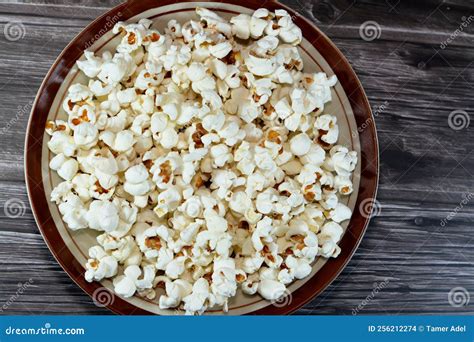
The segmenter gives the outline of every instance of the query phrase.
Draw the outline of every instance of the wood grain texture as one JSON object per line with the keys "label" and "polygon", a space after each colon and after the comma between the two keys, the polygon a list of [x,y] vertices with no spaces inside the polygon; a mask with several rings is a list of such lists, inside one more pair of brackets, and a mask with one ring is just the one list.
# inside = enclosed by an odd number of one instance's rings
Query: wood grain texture
{"label": "wood grain texture", "polygon": [[[450,128],[448,115],[455,110],[464,111],[469,119],[474,115],[473,85],[474,77],[474,22],[462,26],[474,13],[474,3],[459,0],[439,1],[432,0],[408,1],[287,0],[282,1],[315,23],[330,37],[349,59],[362,82],[375,112],[381,152],[380,186],[378,195],[381,211],[372,221],[355,256],[335,282],[320,296],[300,310],[297,314],[474,314],[473,303],[458,307],[450,305],[448,295],[453,288],[462,287],[474,297],[474,241],[472,231],[474,216],[473,200],[462,201],[466,195],[474,191],[474,123],[458,131]],[[77,33],[91,21],[118,2],[109,0],[49,1],[33,1],[0,4],[0,199],[0,314],[110,314],[107,310],[96,306],[66,275],[51,256],[36,226],[29,208],[24,182],[23,163],[23,142],[30,107],[42,79],[58,54]],[[368,21],[375,21],[380,29],[378,38],[370,41],[361,39],[360,28]],[[14,41],[5,36],[8,23],[21,23],[22,38]],[[28,285],[20,296],[17,291],[22,284]],[[13,211],[15,202],[20,204],[19,211]]]}

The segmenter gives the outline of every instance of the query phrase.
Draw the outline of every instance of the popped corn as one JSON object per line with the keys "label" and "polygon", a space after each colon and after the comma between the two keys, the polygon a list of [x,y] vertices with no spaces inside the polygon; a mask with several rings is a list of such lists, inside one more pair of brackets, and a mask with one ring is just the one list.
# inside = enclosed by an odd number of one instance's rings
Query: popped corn
{"label": "popped corn", "polygon": [[285,10],[270,12],[262,7],[251,15],[240,14],[228,20],[205,8],[196,8],[198,19],[180,23],[172,19],[162,33],[152,26],[152,21],[145,19],[133,24],[117,23],[112,31],[122,37],[117,49],[98,55],[86,50],[77,65],[88,79],[87,84],[72,84],[62,106],[69,119],[47,123],[48,147],[55,155],[48,166],[63,180],[51,192],[51,201],[57,203],[64,221],[71,230],[88,229],[98,230],[97,245],[90,248],[85,277],[88,282],[111,278],[117,294],[126,298],[136,295],[156,300],[161,309],[179,308],[187,314],[201,314],[213,306],[228,311],[228,301],[239,291],[249,296],[258,294],[267,300],[275,300],[286,293],[288,284],[311,275],[313,262],[318,258],[338,257],[340,250],[338,243],[344,233],[340,223],[351,218],[352,211],[339,200],[353,192],[352,175],[358,160],[357,153],[337,144],[339,132],[336,116],[325,112],[325,104],[331,100],[331,88],[337,81],[335,76],[328,77],[323,73],[305,73],[298,47],[302,40],[302,33]]}

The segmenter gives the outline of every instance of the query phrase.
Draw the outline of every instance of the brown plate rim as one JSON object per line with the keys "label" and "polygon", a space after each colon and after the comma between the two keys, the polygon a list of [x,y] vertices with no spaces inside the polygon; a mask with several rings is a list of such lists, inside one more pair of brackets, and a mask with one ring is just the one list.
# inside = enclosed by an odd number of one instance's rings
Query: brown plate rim
{"label": "brown plate rim", "polygon": [[[374,118],[366,95],[360,81],[345,57],[329,38],[312,23],[289,7],[276,1],[259,2],[255,0],[223,0],[222,2],[254,9],[265,7],[272,11],[279,8],[287,10],[301,29],[305,38],[310,33],[314,39],[310,42],[324,58],[336,75],[349,100],[358,127],[367,126],[359,134],[361,153],[359,160],[361,168],[359,192],[352,218],[340,243],[342,251],[338,258],[328,260],[322,268],[301,287],[291,294],[291,300],[286,306],[278,307],[271,304],[251,313],[261,315],[288,314],[296,310],[324,291],[337,277],[351,259],[363,237],[370,219],[370,213],[365,213],[358,209],[365,200],[375,200],[378,186],[379,166],[379,150]],[[120,13],[124,21],[148,9],[156,7],[156,2],[151,0],[125,2],[113,8],[96,19],[77,35],[64,49],[54,63],[43,80],[33,104],[26,132],[24,157],[26,186],[33,215],[45,242],[58,263],[76,284],[92,297],[96,291],[102,287],[100,283],[87,283],[83,277],[84,267],[79,264],[65,244],[51,217],[42,180],[41,163],[41,156],[44,126],[49,108],[63,80],[82,53],[85,43],[91,41],[100,29],[108,28],[107,20]],[[124,300],[118,296],[114,296],[114,301],[106,307],[118,314],[152,314]],[[164,6],[176,3],[172,0],[161,0],[158,6]],[[188,0],[182,2],[213,2]]]}

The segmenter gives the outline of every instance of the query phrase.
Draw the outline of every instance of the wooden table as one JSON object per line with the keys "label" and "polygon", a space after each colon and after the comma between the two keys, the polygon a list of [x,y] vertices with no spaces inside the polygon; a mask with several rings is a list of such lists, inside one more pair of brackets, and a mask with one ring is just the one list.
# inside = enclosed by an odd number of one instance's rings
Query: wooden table
{"label": "wooden table", "polygon": [[[474,208],[474,155],[474,122],[467,126],[469,117],[474,120],[474,16],[474,3],[460,0],[434,1],[367,0],[354,2],[346,0],[286,0],[285,2],[313,21],[332,39],[348,58],[362,81],[375,112],[381,155],[380,186],[378,195],[381,211],[372,221],[354,258],[334,283],[320,296],[300,310],[298,314],[474,314],[473,299],[470,304],[458,306],[474,295],[474,243],[473,236]],[[0,309],[5,314],[110,314],[107,310],[96,306],[69,278],[58,265],[47,248],[33,220],[25,189],[23,169],[23,153],[24,135],[31,105],[41,81],[58,54],[74,36],[96,17],[118,2],[109,0],[94,1],[34,0],[27,3],[0,3],[0,190]],[[20,210],[10,215],[16,204]]]}

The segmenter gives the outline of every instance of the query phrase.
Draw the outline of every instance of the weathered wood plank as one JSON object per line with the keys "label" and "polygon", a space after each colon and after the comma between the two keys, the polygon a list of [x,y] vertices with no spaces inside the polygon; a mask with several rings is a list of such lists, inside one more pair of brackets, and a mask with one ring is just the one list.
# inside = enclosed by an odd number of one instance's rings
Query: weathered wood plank
{"label": "weathered wood plank", "polygon": [[[474,3],[459,0],[410,2],[400,2],[392,9],[389,3],[372,0],[353,1],[283,0],[315,23],[330,36],[351,62],[362,81],[375,112],[381,151],[381,181],[378,196],[382,211],[373,220],[354,258],[327,291],[300,310],[298,314],[450,314],[473,313],[472,303],[459,308],[449,305],[448,292],[459,285],[474,293],[474,241],[471,228],[474,206],[470,201],[459,208],[465,195],[474,188],[473,125],[460,130],[450,129],[447,116],[454,110],[465,110],[472,118],[474,107],[472,96],[474,73],[474,25],[470,24],[444,49],[440,47],[469,15],[474,15]],[[23,140],[31,103],[44,76],[60,51],[83,27],[119,1],[78,0],[71,4],[68,0],[37,1],[0,4],[0,29],[8,22],[21,21],[25,28],[24,37],[16,42],[0,38],[0,171],[0,305],[11,302],[3,314],[108,314],[107,309],[99,308],[72,282],[55,261],[38,232],[28,205],[23,176]],[[380,27],[380,38],[364,42],[359,33],[360,25],[374,19]],[[8,217],[4,208],[6,201],[14,198],[24,204],[23,215],[17,218]],[[15,296],[19,284],[27,282],[30,278],[34,281],[21,296]],[[385,284],[376,294],[372,293],[378,285]]]}

